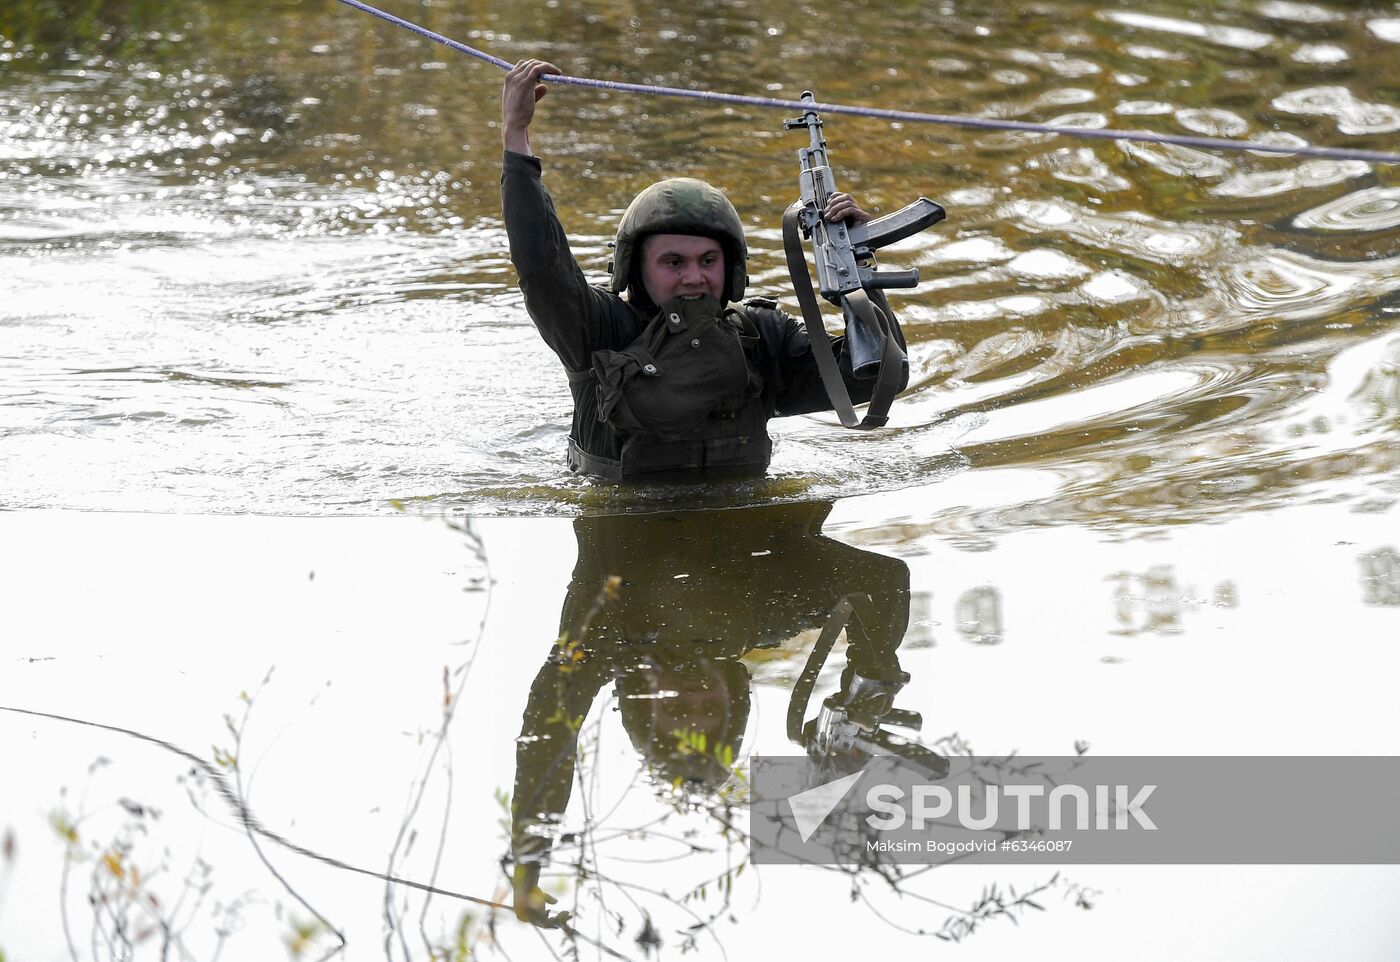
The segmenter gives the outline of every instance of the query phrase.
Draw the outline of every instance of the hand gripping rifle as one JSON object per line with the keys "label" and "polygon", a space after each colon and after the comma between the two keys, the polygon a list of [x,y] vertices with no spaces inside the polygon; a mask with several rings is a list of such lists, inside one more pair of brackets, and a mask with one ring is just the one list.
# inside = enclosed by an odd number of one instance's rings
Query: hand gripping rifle
{"label": "hand gripping rifle", "polygon": [[918,733],[924,721],[917,711],[896,709],[893,702],[910,677],[901,671],[897,679],[875,680],[854,673],[843,689],[826,697],[814,719],[805,720],[809,703],[824,665],[842,631],[850,632],[861,621],[855,602],[870,603],[868,595],[842,596],[823,628],[790,695],[786,724],[788,738],[803,748],[815,763],[813,788],[836,777],[861,771],[873,756],[898,756],[928,779],[943,779],[949,771],[949,760],[917,741],[889,730],[888,725]]}
{"label": "hand gripping rifle", "polygon": [[[873,251],[918,233],[945,218],[943,207],[923,197],[898,211],[865,224],[848,228],[844,223],[829,223],[823,217],[825,205],[836,189],[818,112],[810,108],[801,117],[783,122],[785,129],[806,128],[810,134],[810,147],[799,150],[801,199],[788,208],[783,217],[784,244],[789,268],[824,385],[843,426],[869,428],[884,426],[891,402],[906,374],[909,362],[894,335],[895,319],[881,293],[873,304],[867,292],[891,288],[913,288],[920,282],[917,270],[877,271]],[[830,347],[798,236],[799,227],[803,238],[811,240],[820,295],[841,308],[846,322],[846,349],[855,379],[875,381],[866,418],[858,421]],[[812,91],[803,91],[802,101],[816,103]]]}

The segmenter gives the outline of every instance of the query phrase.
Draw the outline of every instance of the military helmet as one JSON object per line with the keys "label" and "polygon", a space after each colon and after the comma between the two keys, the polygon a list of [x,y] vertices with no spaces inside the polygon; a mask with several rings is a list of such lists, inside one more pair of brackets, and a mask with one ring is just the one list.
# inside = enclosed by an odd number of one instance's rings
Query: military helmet
{"label": "military helmet", "polygon": [[746,284],[747,249],[739,216],[733,205],[721,191],[701,180],[690,178],[671,178],[651,185],[635,197],[623,214],[616,237],[610,289],[619,294],[631,283],[643,240],[652,234],[679,234],[709,237],[720,242],[725,252],[727,272],[723,300],[736,302],[742,297]]}

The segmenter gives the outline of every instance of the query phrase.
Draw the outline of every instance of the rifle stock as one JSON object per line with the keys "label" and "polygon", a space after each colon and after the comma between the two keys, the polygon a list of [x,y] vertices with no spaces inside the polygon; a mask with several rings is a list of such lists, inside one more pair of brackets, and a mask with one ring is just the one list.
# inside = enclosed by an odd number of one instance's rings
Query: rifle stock
{"label": "rifle stock", "polygon": [[[852,372],[857,379],[868,380],[877,376],[883,352],[885,334],[878,330],[873,330],[843,297],[841,305],[845,322],[847,353],[851,360]],[[907,366],[907,358],[902,362]]]}

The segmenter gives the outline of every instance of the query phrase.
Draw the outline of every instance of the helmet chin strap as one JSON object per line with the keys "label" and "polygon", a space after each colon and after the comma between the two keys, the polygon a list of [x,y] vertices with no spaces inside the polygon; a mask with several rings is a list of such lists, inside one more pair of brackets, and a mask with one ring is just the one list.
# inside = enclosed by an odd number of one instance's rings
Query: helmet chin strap
{"label": "helmet chin strap", "polygon": [[627,301],[647,318],[653,317],[660,309],[659,305],[655,304],[647,292],[639,276],[635,272],[627,290]]}

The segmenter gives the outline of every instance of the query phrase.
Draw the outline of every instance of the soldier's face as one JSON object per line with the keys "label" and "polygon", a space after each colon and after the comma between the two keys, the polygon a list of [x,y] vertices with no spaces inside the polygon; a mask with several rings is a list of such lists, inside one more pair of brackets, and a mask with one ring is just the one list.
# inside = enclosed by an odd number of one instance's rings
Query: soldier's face
{"label": "soldier's face", "polygon": [[723,251],[719,242],[711,238],[676,234],[656,234],[645,238],[641,250],[642,282],[652,302],[659,305],[677,297],[700,297],[708,294],[720,300],[724,286],[725,269]]}

